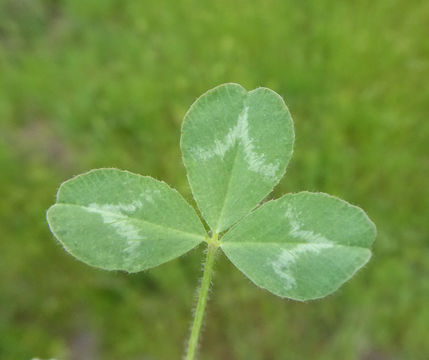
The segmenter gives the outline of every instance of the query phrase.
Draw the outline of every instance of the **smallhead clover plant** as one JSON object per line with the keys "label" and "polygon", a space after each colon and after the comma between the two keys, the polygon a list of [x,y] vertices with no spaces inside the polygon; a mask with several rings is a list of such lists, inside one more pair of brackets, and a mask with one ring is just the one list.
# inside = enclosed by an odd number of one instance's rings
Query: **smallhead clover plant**
{"label": "smallhead clover plant", "polygon": [[97,169],[75,177],[63,183],[58,191],[56,204],[47,211],[47,218],[51,231],[69,253],[87,264],[108,270],[143,271],[178,257],[202,243],[207,246],[206,261],[187,352],[186,359],[194,359],[210,285],[216,253],[219,249],[255,284],[279,296],[300,301],[321,298],[335,291],[371,258],[370,248],[376,236],[376,227],[363,210],[340,199],[323,193],[300,192],[286,195],[258,206],[283,176],[292,154],[294,139],[294,132],[292,118],[282,98],[269,88],[258,88],[249,92],[237,84],[228,83],[210,90],[197,99],[186,114],[182,127],[181,148],[191,190],[203,218],[210,229],[208,234],[195,211],[176,190],[153,178],[115,169]]}

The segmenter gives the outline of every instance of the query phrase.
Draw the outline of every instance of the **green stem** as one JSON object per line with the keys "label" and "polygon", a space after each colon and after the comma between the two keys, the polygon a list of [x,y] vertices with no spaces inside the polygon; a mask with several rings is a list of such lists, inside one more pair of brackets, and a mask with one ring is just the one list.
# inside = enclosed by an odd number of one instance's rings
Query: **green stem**
{"label": "green stem", "polygon": [[208,246],[206,260],[204,267],[203,277],[202,279],[197,306],[195,312],[191,333],[189,340],[187,352],[186,356],[186,360],[194,360],[198,343],[198,339],[200,334],[202,322],[208,297],[208,293],[210,286],[213,270],[215,259],[216,252],[219,246],[217,234],[215,234],[212,238],[208,239]]}

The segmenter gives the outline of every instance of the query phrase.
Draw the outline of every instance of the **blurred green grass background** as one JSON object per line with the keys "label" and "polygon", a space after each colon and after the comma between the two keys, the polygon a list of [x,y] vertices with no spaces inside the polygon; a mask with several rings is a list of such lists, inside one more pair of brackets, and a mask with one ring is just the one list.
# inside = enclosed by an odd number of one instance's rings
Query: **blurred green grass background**
{"label": "blurred green grass background", "polygon": [[340,1],[314,0],[201,1],[39,0],[0,0],[0,359],[54,358],[58,359],[103,360],[179,359],[184,351],[197,284],[201,273],[202,247],[174,261],[141,274],[110,273],[88,267],[68,256],[50,234],[45,219],[45,211],[54,201],[58,185],[70,177],[95,167],[116,167],[166,180],[192,202],[179,149],[180,126],[185,112],[198,95],[222,82],[237,82],[249,89],[265,85],[284,96],[295,120],[296,142],[295,151],[286,176],[271,196],[302,190],[329,192],[363,207],[378,226],[379,233],[370,264],[335,294],[323,300],[305,303],[282,300],[254,286],[221,255],[218,259],[200,355],[200,359],[340,359],[373,360],[429,358],[429,190],[429,118],[429,2],[416,0]]}

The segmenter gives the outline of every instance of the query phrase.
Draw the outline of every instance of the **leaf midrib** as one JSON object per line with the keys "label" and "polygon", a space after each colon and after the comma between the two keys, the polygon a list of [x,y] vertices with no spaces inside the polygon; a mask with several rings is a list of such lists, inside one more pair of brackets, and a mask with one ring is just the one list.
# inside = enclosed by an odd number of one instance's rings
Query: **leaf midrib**
{"label": "leaf midrib", "polygon": [[199,241],[204,241],[204,236],[195,234],[166,226],[161,225],[142,219],[137,217],[133,217],[126,214],[103,210],[97,209],[95,212],[94,209],[87,206],[77,204],[61,203],[57,203],[53,206],[58,205],[76,207],[88,210],[88,212],[97,213],[102,213],[114,215],[119,215],[124,217],[131,221],[134,221],[146,224],[155,227],[160,228],[179,233],[187,235],[188,237],[197,238],[201,240]]}
{"label": "leaf midrib", "polygon": [[[236,163],[238,153],[239,145],[239,141],[237,138],[236,141],[234,145],[234,150],[233,160],[230,173],[229,176],[227,185],[223,199],[223,202],[221,210],[218,219],[216,229],[217,233],[218,232],[222,231],[223,229],[219,227],[222,223],[224,215],[225,208],[229,192],[230,192],[230,188],[233,175]],[[246,105],[245,104],[245,100],[244,101],[243,99],[242,107],[238,115],[237,119],[237,123]],[[247,97],[247,93],[246,95],[246,99]]]}
{"label": "leaf midrib", "polygon": [[[305,244],[311,245],[324,244],[328,244],[333,246],[331,247],[347,247],[360,249],[369,250],[370,252],[370,248],[368,247],[359,246],[355,245],[348,245],[336,243],[335,242],[329,243],[322,243],[300,242],[295,241],[291,242],[274,242],[262,241],[264,242],[258,241],[223,241],[221,244],[222,249],[225,245],[237,245],[242,246],[242,244],[253,244],[260,245],[262,246],[267,244],[269,245],[273,245],[280,246],[284,244],[298,245]],[[294,249],[289,249],[292,250]]]}

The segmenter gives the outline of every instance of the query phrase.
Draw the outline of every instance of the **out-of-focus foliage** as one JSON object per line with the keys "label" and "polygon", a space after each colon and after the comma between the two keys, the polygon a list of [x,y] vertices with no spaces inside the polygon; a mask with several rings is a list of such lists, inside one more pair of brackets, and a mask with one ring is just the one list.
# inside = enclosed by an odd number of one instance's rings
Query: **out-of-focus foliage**
{"label": "out-of-focus foliage", "polygon": [[335,294],[321,301],[300,303],[279,299],[255,287],[223,257],[219,257],[203,342],[201,359],[426,359],[429,352],[428,212],[429,204],[428,178],[429,48],[429,2],[416,0],[342,1],[312,0],[203,1],[189,0],[168,1],[0,0],[0,359],[34,358],[130,360],[145,359],[180,359],[189,325],[194,292],[200,274],[201,248],[163,266],[137,275],[95,270],[70,258],[50,234],[44,217],[61,181],[95,167],[119,167],[165,180],[192,201],[179,151],[180,126],[186,110],[199,94],[223,82],[235,81],[250,89],[267,86],[285,97],[295,121],[296,138],[295,153],[286,175],[272,196],[304,189],[331,193],[363,207],[378,226],[379,235],[374,247],[374,256],[367,268]]}

